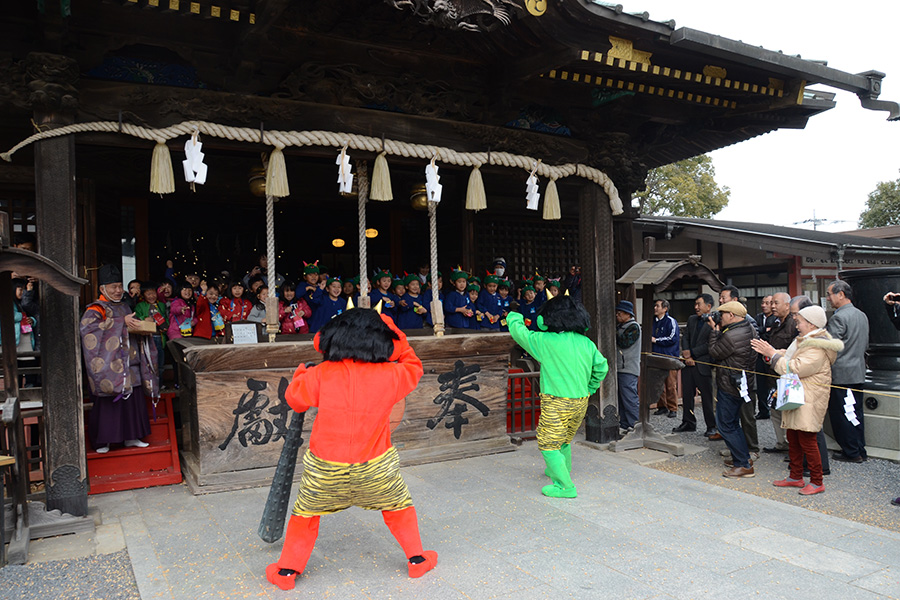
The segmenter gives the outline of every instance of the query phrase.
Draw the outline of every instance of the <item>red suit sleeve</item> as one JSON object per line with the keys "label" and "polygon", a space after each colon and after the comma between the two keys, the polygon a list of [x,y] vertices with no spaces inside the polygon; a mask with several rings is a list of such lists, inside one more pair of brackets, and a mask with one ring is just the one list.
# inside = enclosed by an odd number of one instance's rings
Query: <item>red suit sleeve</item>
{"label": "red suit sleeve", "polygon": [[297,412],[305,412],[310,407],[318,405],[318,401],[319,383],[315,368],[307,368],[304,364],[300,364],[296,370],[285,394],[285,398],[292,409]]}

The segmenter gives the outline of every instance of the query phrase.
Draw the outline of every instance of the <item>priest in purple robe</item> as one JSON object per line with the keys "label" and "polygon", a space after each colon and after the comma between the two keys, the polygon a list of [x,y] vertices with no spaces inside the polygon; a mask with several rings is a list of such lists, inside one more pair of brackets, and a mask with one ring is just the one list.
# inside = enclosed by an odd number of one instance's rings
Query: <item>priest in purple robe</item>
{"label": "priest in purple robe", "polygon": [[150,429],[146,398],[157,399],[159,395],[159,375],[157,371],[157,349],[148,336],[138,333],[139,321],[124,299],[125,293],[120,270],[117,266],[105,265],[99,268],[99,299],[87,307],[81,319],[80,329],[83,353],[93,404],[89,420],[88,432],[91,444],[98,453],[108,452],[111,443],[134,447],[147,447],[147,443],[140,440],[150,434]]}

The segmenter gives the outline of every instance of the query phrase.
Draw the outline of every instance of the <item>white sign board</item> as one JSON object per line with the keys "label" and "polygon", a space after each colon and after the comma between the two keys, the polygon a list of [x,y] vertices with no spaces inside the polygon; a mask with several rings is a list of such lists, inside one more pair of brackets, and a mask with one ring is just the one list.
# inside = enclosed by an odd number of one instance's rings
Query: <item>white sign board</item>
{"label": "white sign board", "polygon": [[233,344],[254,344],[258,343],[257,326],[256,324],[232,324]]}

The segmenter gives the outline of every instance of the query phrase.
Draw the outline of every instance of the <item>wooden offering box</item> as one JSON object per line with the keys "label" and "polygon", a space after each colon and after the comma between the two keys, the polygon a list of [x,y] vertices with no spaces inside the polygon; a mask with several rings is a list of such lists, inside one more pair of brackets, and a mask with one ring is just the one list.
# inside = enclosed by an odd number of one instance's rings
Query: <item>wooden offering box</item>
{"label": "wooden offering box", "polygon": [[[284,400],[284,392],[298,364],[321,361],[321,355],[313,349],[312,336],[284,336],[296,340],[252,345],[219,345],[188,338],[173,341],[181,364],[183,439],[182,455],[184,477],[194,494],[268,485],[277,463],[292,412]],[[404,464],[420,464],[513,450],[507,434],[507,394],[509,353],[514,343],[508,333],[435,336],[409,336],[410,343],[423,363],[424,375],[416,389],[396,409],[392,418],[395,428],[391,436]],[[316,410],[312,408],[305,418],[302,453],[306,449]]]}

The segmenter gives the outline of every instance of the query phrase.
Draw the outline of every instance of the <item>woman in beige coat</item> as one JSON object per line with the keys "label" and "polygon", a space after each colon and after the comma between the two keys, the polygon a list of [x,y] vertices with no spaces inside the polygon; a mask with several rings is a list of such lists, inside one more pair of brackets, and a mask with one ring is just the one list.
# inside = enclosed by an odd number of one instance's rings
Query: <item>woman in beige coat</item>
{"label": "woman in beige coat", "polygon": [[[840,340],[832,339],[825,329],[827,321],[824,309],[814,305],[801,309],[796,319],[799,335],[786,351],[778,351],[765,341],[752,339],[751,344],[754,350],[770,359],[770,363],[777,373],[784,374],[789,371],[798,375],[803,388],[805,404],[798,408],[782,412],[782,426],[785,430],[789,446],[790,473],[787,478],[773,482],[776,487],[798,487],[801,495],[811,495],[824,492],[821,458],[815,436],[821,428],[828,408],[831,380],[831,366],[844,345]],[[810,484],[805,484],[803,477],[803,461],[805,456],[810,472]]]}

